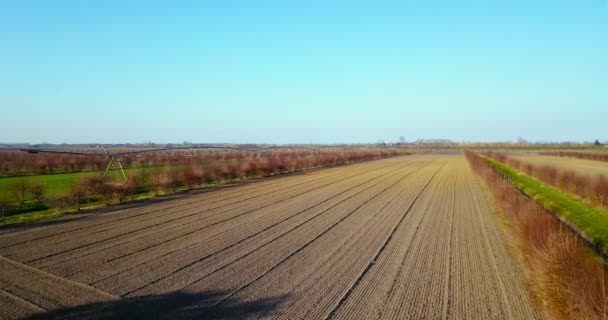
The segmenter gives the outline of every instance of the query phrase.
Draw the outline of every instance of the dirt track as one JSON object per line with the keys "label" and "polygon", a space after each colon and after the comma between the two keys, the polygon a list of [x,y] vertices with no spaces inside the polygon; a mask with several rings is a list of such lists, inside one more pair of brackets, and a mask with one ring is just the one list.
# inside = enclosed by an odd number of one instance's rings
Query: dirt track
{"label": "dirt track", "polygon": [[522,284],[520,274],[508,253],[497,222],[487,205],[484,194],[462,155],[423,155],[388,159],[295,175],[137,208],[127,209],[54,225],[0,234],[0,318],[24,317],[41,312],[53,317],[147,317],[224,319],[231,318],[340,319],[531,319],[538,318]]}

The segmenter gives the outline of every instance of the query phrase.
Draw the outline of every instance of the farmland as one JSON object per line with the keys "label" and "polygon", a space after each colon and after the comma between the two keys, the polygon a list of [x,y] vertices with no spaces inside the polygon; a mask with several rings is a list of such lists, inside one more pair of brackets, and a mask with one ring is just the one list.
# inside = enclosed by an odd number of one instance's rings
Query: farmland
{"label": "farmland", "polygon": [[0,58],[2,121],[0,128],[0,319],[135,319],[436,320],[608,320],[608,151],[606,89],[608,82],[608,13],[605,1],[489,1],[476,3],[412,1],[349,2],[297,1],[190,1],[184,2],[61,1],[5,1],[0,3],[0,31],[7,45]]}
{"label": "farmland", "polygon": [[582,174],[593,175],[601,175],[608,176],[608,162],[604,162],[592,160],[563,157],[550,156],[530,154],[524,155],[519,154],[515,156],[517,158],[536,165],[552,165],[575,171]]}
{"label": "farmland", "polygon": [[[396,149],[360,147],[299,147],[269,147],[254,150],[218,146],[199,149],[192,147],[170,150],[151,149],[118,153],[119,149],[112,149],[107,157],[91,151],[74,153],[68,149],[58,150],[29,150],[32,154],[19,151],[0,151],[0,166],[6,176],[0,178],[0,224],[15,224],[59,216],[69,211],[81,211],[83,206],[95,207],[177,193],[181,191],[206,188],[210,185],[228,184],[247,180],[296,172],[316,168],[339,165],[393,156],[399,153]],[[117,169],[109,170],[112,163],[124,163],[127,168],[123,172],[122,165]],[[84,170],[88,168],[107,169],[107,174],[102,170]]]}
{"label": "farmland", "polygon": [[0,263],[2,267],[0,296],[2,317],[14,318],[40,314],[57,317],[144,317],[152,315],[169,318],[276,318],[305,319],[502,318],[533,319],[539,317],[528,295],[516,263],[511,257],[496,218],[491,212],[485,195],[463,156],[459,154],[398,157],[304,173],[191,196],[161,203],[99,214],[80,219],[6,231],[0,234]]}

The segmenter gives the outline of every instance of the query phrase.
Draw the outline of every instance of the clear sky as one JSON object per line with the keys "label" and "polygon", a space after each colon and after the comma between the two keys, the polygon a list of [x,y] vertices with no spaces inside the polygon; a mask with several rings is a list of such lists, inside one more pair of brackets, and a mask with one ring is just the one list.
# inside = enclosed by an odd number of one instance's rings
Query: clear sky
{"label": "clear sky", "polygon": [[408,141],[420,138],[445,138],[470,141],[515,140],[519,135],[529,140],[550,141],[608,139],[608,2],[604,0],[440,1],[275,1],[118,1],[0,0],[0,142],[157,142],[318,143],[396,141],[402,134]]}

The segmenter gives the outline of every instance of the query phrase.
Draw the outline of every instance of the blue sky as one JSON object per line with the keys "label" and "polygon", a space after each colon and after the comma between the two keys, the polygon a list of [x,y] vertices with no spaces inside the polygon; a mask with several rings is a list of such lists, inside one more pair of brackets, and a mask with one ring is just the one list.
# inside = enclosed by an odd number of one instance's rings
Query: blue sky
{"label": "blue sky", "polygon": [[420,138],[447,138],[459,141],[511,141],[519,137],[546,141],[608,139],[608,1],[510,1],[276,1],[54,1],[0,0],[0,142],[163,142],[310,143],[396,141],[402,134],[408,141]]}

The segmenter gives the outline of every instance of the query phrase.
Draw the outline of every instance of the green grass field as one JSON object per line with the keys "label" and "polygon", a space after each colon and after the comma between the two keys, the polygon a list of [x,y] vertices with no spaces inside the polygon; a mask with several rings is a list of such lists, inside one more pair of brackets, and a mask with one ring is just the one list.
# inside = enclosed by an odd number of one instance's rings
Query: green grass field
{"label": "green grass field", "polygon": [[[55,196],[67,194],[78,179],[82,177],[87,177],[100,176],[103,172],[95,171],[86,171],[88,172],[69,173],[51,174],[27,176],[6,177],[0,178],[0,198],[6,199],[10,201],[15,201],[10,191],[11,187],[19,180],[24,180],[33,183],[42,183],[46,185],[45,196]],[[124,170],[126,175],[143,170],[149,170],[149,168],[130,168]],[[120,170],[112,170],[107,173],[116,178],[120,178]]]}
{"label": "green grass field", "polygon": [[[70,193],[71,189],[79,178],[84,177],[89,177],[100,176],[103,172],[95,171],[89,171],[85,172],[52,174],[27,176],[7,177],[0,178],[0,200],[10,203],[10,208],[4,212],[0,212],[1,218],[0,224],[6,225],[26,223],[38,220],[57,217],[63,215],[55,209],[43,203],[35,203],[32,198],[31,194],[27,195],[26,202],[22,204],[17,203],[15,197],[11,194],[11,189],[14,184],[19,181],[26,181],[30,183],[41,183],[45,185],[44,197],[49,197],[62,196]],[[83,209],[105,206],[105,202],[101,196],[95,195],[91,195],[81,207]],[[126,175],[132,174],[144,170],[152,170],[149,168],[130,168],[124,170]],[[120,179],[121,174],[119,170],[112,170],[107,173],[115,179]],[[136,195],[138,199],[153,197],[152,191]],[[72,205],[69,209],[72,211],[77,210]]]}
{"label": "green grass field", "polygon": [[500,162],[490,158],[481,156],[488,165],[501,174],[507,177],[515,186],[534,199],[545,208],[558,215],[576,228],[580,233],[593,242],[596,247],[605,253],[608,253],[608,210],[591,206],[585,203],[579,199],[560,190],[543,183],[538,180]]}

